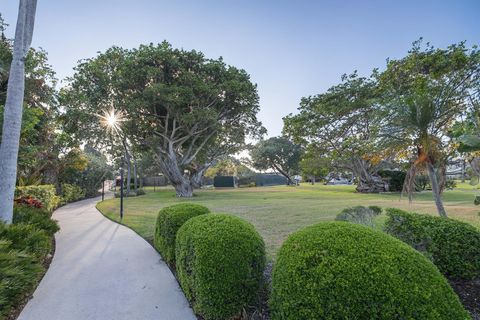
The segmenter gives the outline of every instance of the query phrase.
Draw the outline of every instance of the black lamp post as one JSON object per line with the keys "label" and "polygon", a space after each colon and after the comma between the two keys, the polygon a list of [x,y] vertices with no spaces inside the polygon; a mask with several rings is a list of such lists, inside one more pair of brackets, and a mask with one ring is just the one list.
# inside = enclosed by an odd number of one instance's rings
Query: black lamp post
{"label": "black lamp post", "polygon": [[105,181],[103,178],[102,185],[102,201],[104,201],[104,193],[105,185]]}
{"label": "black lamp post", "polygon": [[123,212],[124,214],[123,206],[124,188],[124,158],[123,155],[121,160],[120,175],[121,182],[120,187],[120,220],[124,219],[123,218]]}

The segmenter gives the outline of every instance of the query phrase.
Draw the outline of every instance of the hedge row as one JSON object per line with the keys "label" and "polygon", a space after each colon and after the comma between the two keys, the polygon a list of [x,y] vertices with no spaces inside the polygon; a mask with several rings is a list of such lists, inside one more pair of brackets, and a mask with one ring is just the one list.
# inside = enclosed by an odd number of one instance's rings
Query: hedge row
{"label": "hedge row", "polygon": [[59,229],[57,223],[50,218],[50,212],[44,209],[32,208],[24,206],[16,206],[14,209],[13,224],[7,225],[0,223],[0,319],[5,319],[9,314],[12,308],[16,307],[23,299],[26,295],[30,293],[38,282],[44,270],[43,263],[46,257],[51,250],[51,246],[54,233]]}
{"label": "hedge row", "polygon": [[155,229],[154,246],[161,254],[164,260],[171,265],[174,266],[175,262],[175,241],[177,232],[186,221],[196,216],[209,213],[209,209],[200,205],[187,203],[183,203],[163,208],[160,212],[157,217]]}
{"label": "hedge row", "polygon": [[272,319],[452,319],[470,319],[469,314],[465,311],[458,298],[435,266],[422,255],[407,245],[388,235],[364,226],[345,222],[326,222],[304,229],[289,236],[280,250],[273,270],[271,303]]}
{"label": "hedge row", "polygon": [[386,209],[388,218],[385,224],[385,231],[391,235],[399,239],[408,244],[422,253],[434,263],[444,275],[450,278],[457,278],[470,279],[480,277],[480,232],[470,224],[451,219],[424,215],[406,212],[399,209]]}
{"label": "hedge row", "polygon": [[198,205],[185,203],[164,208],[159,212],[156,225],[154,242],[156,247],[168,263],[176,266],[177,277],[187,298],[191,303],[195,312],[205,319],[228,319],[238,315],[247,307],[255,301],[262,280],[265,260],[265,252],[263,240],[255,230],[251,224],[233,216],[221,214],[210,214],[208,208]]}
{"label": "hedge row", "polygon": [[[321,223],[297,232],[288,237],[279,251],[272,275],[272,292],[270,300],[272,319],[471,319],[444,277],[431,261],[407,244],[383,232],[356,224],[341,221]],[[254,305],[262,282],[265,259],[264,242],[251,224],[231,215],[219,214],[210,214],[207,208],[193,204],[181,204],[162,209],[158,214],[155,235],[155,245],[169,264],[175,265],[178,280],[194,311],[204,319],[230,319],[240,316],[248,306]],[[446,219],[420,216],[388,208],[387,231],[406,241],[426,243],[424,239],[431,241],[428,251],[430,257],[445,274],[451,275],[460,270],[469,271],[459,274],[473,276],[479,253],[478,231],[469,225]],[[378,207],[356,207],[342,213],[350,218],[346,221],[358,222],[357,216],[375,216],[383,211]],[[444,256],[432,249],[441,247],[448,249]],[[448,262],[449,272],[444,272],[442,261]],[[450,244],[443,243],[448,237]]]}

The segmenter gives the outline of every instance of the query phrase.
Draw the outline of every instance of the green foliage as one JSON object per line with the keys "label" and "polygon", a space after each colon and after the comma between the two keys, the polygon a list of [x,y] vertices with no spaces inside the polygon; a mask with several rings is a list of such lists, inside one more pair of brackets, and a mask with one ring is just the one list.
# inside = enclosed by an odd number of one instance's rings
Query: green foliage
{"label": "green foliage", "polygon": [[[155,153],[156,159],[163,167],[169,167],[164,172],[174,186],[189,185],[190,179],[182,176],[185,170],[193,171],[227,155],[236,153],[245,147],[247,137],[254,136],[265,130],[256,117],[259,110],[257,88],[245,71],[228,65],[221,59],[210,59],[205,57],[203,53],[193,50],[174,49],[167,41],[160,44],[142,45],[138,48],[128,49],[113,47],[93,58],[79,63],[67,89],[63,91],[61,98],[66,108],[67,117],[74,120],[67,123],[66,130],[79,140],[87,139],[91,141],[100,143],[111,138],[108,132],[98,124],[99,108],[109,109],[111,105],[115,105],[118,112],[128,115],[122,123],[122,133],[131,141],[148,141],[148,151]],[[184,191],[183,196],[192,196],[191,190]],[[145,117],[144,114],[157,114],[159,117]],[[165,133],[159,136],[152,127]],[[158,145],[167,145],[171,147],[158,149]]]}
{"label": "green foliage", "polygon": [[11,241],[11,248],[18,251],[23,251],[36,257],[40,262],[51,251],[51,238],[46,231],[39,229],[34,225],[28,224],[16,224],[6,225],[0,222],[0,239]]}
{"label": "green foliage", "polygon": [[358,206],[344,209],[341,213],[336,216],[335,220],[340,221],[347,221],[372,227],[374,226],[373,218],[382,212],[382,209],[378,207],[371,207]]}
{"label": "green foliage", "polygon": [[387,180],[389,185],[389,191],[394,192],[401,192],[403,189],[403,187],[406,175],[406,173],[407,172],[403,171],[383,170],[378,172],[378,173],[382,178]]}
{"label": "green foliage", "polygon": [[[72,156],[68,161],[69,165],[66,169],[62,171],[59,178],[64,183],[75,185],[86,191],[84,196],[91,197],[98,195],[98,191],[102,186],[103,181],[113,177],[112,169],[104,155],[87,145],[82,153],[79,155]],[[82,159],[86,159],[86,166]]]}
{"label": "green foliage", "polygon": [[40,209],[23,206],[15,206],[14,209],[13,220],[13,224],[29,224],[34,226],[39,229],[43,230],[52,237],[59,229],[58,223],[50,218],[51,213],[43,209]]}
{"label": "green foliage", "polygon": [[447,282],[430,261],[405,244],[381,232],[363,226],[340,222],[327,222],[308,227],[289,236],[281,248],[272,274],[272,294],[271,301],[272,319],[436,319],[471,319]]}
{"label": "green foliage", "polygon": [[176,268],[179,281],[187,298],[193,306],[195,312],[205,319],[229,319],[239,314],[248,306],[255,302],[262,280],[265,261],[265,251],[263,239],[259,235],[251,224],[236,217],[224,214],[208,214],[195,217],[186,222],[178,232],[176,240]]}
{"label": "green foliage", "polygon": [[66,184],[61,185],[62,194],[61,199],[61,203],[63,204],[73,202],[85,198],[86,192],[85,190],[78,186],[64,183]]}
{"label": "green foliage", "polygon": [[368,206],[368,210],[369,209],[374,212],[374,214],[378,216],[378,215],[382,214],[383,210],[381,207],[372,205],[373,206]]}
{"label": "green foliage", "polygon": [[210,211],[208,208],[197,204],[187,203],[182,203],[163,208],[158,214],[156,222],[154,238],[154,246],[161,254],[164,260],[171,265],[175,265],[175,241],[177,233],[181,226],[188,220],[196,216],[209,213]]}
{"label": "green foliage", "polygon": [[390,208],[386,210],[388,218],[385,224],[385,231],[395,237],[403,241],[419,251],[431,260],[443,274],[450,278],[457,278],[472,279],[480,276],[480,233],[476,228],[469,224],[452,219],[436,217],[405,212],[399,209]]}
{"label": "green foliage", "polygon": [[480,196],[477,195],[474,200],[474,204],[476,205],[480,205]]}
{"label": "green foliage", "polygon": [[[369,186],[373,185],[370,180],[382,167],[382,161],[390,155],[377,145],[379,131],[382,126],[384,111],[378,108],[379,96],[375,77],[361,77],[355,72],[349,75],[343,75],[341,83],[330,88],[325,92],[317,95],[302,98],[298,109],[299,113],[295,115],[290,114],[283,118],[284,122],[283,133],[292,138],[294,142],[306,146],[307,152],[302,163],[302,168],[311,175],[335,171],[352,171],[360,182],[367,181]],[[318,172],[314,174],[310,171]]]}
{"label": "green foliage", "polygon": [[259,170],[265,170],[270,169],[277,171],[288,179],[291,184],[291,181],[290,175],[298,173],[299,169],[299,163],[303,152],[300,145],[295,144],[286,137],[273,137],[266,140],[261,141],[250,150],[250,154],[253,167]]}
{"label": "green foliage", "polygon": [[24,294],[31,291],[36,284],[43,270],[41,264],[37,262],[35,258],[25,252],[14,250],[11,246],[11,241],[3,239],[0,239],[0,319],[5,319],[12,307],[14,307],[21,299]]}
{"label": "green foliage", "polygon": [[445,182],[445,188],[449,189],[449,190],[453,189],[457,187],[457,182],[453,179],[447,179]]}
{"label": "green foliage", "polygon": [[15,197],[27,197],[29,196],[38,200],[43,204],[45,209],[50,212],[57,208],[60,203],[60,197],[56,195],[56,190],[54,185],[35,185],[33,186],[29,186],[17,187],[15,191]]}

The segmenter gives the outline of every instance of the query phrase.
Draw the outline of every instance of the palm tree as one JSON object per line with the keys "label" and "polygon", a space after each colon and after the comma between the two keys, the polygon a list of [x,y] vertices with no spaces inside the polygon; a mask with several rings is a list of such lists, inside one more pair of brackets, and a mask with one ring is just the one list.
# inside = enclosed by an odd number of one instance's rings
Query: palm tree
{"label": "palm tree", "polygon": [[383,101],[382,106],[387,114],[381,136],[386,147],[393,148],[401,154],[414,154],[404,185],[404,191],[408,193],[411,200],[416,173],[423,171],[427,172],[431,183],[433,196],[439,215],[443,217],[448,217],[441,198],[447,160],[450,155],[448,133],[454,122],[467,112],[471,106],[469,97],[474,93],[474,89],[480,78],[480,53],[476,48],[467,49],[463,43],[451,46],[446,49],[435,49],[427,44],[426,49],[422,49],[421,40],[414,43],[413,48],[405,58],[388,62],[386,71],[378,75],[380,89],[383,94]]}
{"label": "palm tree", "polygon": [[22,118],[22,114],[24,94],[24,85],[25,67],[24,60],[31,43],[33,32],[37,0],[20,0],[15,36],[13,52],[13,58],[10,69],[7,91],[2,134],[0,148],[0,218],[7,223],[11,223],[13,216],[13,201],[15,189],[17,169],[17,164]]}

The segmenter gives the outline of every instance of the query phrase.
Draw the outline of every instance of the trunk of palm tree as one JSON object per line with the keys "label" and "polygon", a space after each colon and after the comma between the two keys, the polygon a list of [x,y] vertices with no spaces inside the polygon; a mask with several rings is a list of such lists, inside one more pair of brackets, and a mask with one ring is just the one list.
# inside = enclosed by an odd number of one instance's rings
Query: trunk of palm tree
{"label": "trunk of palm tree", "polygon": [[15,36],[12,61],[9,76],[4,114],[3,128],[0,147],[0,219],[7,223],[11,223],[13,216],[13,203],[16,180],[19,144],[22,120],[22,114],[25,83],[24,79],[25,73],[25,57],[31,43],[33,31],[36,7],[37,0],[20,0]]}
{"label": "trunk of palm tree", "polygon": [[131,162],[130,155],[127,151],[126,153],[127,171],[127,177],[126,192],[127,196],[129,196],[131,191]]}
{"label": "trunk of palm tree", "polygon": [[138,187],[137,181],[138,183],[137,176],[137,166],[136,159],[137,158],[133,157],[133,167],[134,183],[134,192],[137,193]]}
{"label": "trunk of palm tree", "polygon": [[442,217],[447,217],[447,214],[444,207],[442,202],[440,188],[436,171],[433,165],[429,162],[426,164],[432,188],[433,197],[436,205],[438,214]]}

